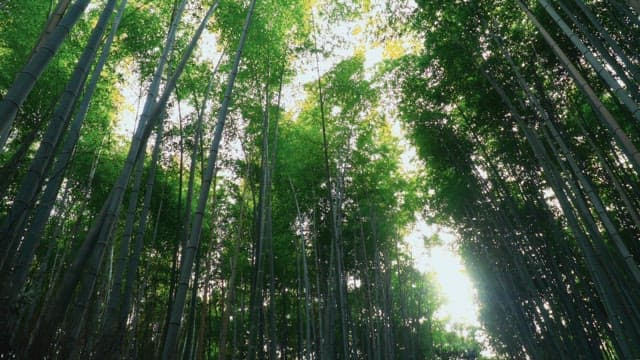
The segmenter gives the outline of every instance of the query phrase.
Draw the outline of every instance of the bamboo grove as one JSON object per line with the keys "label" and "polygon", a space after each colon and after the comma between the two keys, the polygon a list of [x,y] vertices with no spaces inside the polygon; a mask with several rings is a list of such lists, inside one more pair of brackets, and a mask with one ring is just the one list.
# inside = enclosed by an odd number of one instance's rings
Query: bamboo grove
{"label": "bamboo grove", "polygon": [[[349,358],[420,358],[437,354],[478,354],[480,347],[473,338],[446,331],[443,323],[433,318],[438,302],[433,283],[413,267],[412,259],[400,242],[420,205],[414,179],[400,174],[399,151],[380,106],[380,92],[365,76],[362,55],[343,60],[326,73],[320,72],[322,38],[314,17],[325,22],[357,17],[361,4],[312,4],[300,1],[224,1],[63,0],[59,1],[3,2],[1,19],[2,99],[0,106],[2,139],[1,296],[0,347],[2,358],[162,358],[166,359]],[[315,58],[317,79],[299,90],[307,95],[296,113],[284,108],[283,89],[296,75],[295,60]],[[450,340],[435,342],[433,333]],[[119,87],[131,92],[126,99]]]}
{"label": "bamboo grove", "polygon": [[[6,0],[0,8],[0,358],[315,359],[480,359],[482,346],[471,329],[454,332],[435,316],[440,302],[433,279],[417,270],[404,241],[418,213],[457,232],[459,249],[478,290],[480,320],[496,358],[531,359],[632,359],[640,357],[640,187],[640,126],[640,3],[636,0],[381,1],[223,0],[81,0],[35,1]],[[375,8],[382,16],[367,22],[368,36],[390,43],[410,33],[424,45],[387,58],[372,71],[362,50],[321,72],[322,62],[340,43],[322,35],[345,21],[354,21]],[[403,168],[401,147],[391,128],[401,121],[423,162],[414,173]],[[294,106],[289,96],[304,60],[313,67],[313,80],[296,89],[302,97]]]}
{"label": "bamboo grove", "polygon": [[638,169],[639,71],[640,5],[637,1],[521,0],[474,2],[419,1],[411,26],[424,35],[424,52],[401,60],[394,71],[405,80],[396,90],[402,95],[400,111],[412,130],[414,140],[426,164],[427,202],[436,221],[450,224],[461,236],[461,252],[478,287],[482,322],[491,335],[492,347],[511,358],[560,359],[634,359],[640,357],[639,276]]}

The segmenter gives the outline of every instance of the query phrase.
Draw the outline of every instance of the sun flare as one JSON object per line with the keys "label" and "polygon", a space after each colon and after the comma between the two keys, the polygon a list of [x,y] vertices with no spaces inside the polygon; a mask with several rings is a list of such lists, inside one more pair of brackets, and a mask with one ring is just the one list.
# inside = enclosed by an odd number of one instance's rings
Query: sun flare
{"label": "sun flare", "polygon": [[[470,326],[479,326],[478,315],[478,308],[476,300],[475,289],[458,254],[453,250],[452,246],[455,241],[455,236],[432,225],[428,225],[420,219],[414,227],[413,231],[404,239],[408,244],[417,269],[424,273],[430,273],[434,274],[444,302],[435,313],[436,317],[447,322],[447,326],[453,326],[453,324],[460,324]],[[424,239],[432,236],[437,233],[441,243],[426,248]]]}

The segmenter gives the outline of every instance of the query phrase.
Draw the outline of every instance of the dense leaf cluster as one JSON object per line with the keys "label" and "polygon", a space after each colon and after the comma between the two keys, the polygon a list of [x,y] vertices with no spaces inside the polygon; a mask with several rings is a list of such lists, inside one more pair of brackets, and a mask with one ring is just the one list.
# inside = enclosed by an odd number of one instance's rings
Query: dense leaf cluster
{"label": "dense leaf cluster", "polygon": [[434,220],[452,226],[461,237],[460,248],[479,291],[482,323],[490,335],[494,350],[511,358],[634,358],[640,355],[638,304],[638,239],[637,143],[639,98],[637,73],[638,3],[634,1],[536,1],[419,1],[410,26],[425,39],[422,53],[398,61],[393,74],[402,78],[400,111],[426,164],[428,212]]}

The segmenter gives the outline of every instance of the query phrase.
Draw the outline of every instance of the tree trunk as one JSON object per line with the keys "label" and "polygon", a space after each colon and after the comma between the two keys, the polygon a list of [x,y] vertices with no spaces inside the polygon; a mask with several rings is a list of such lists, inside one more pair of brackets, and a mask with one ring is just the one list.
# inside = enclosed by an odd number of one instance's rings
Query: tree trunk
{"label": "tree trunk", "polygon": [[625,205],[626,210],[630,216],[636,229],[640,231],[640,216],[635,205],[620,182],[617,176],[609,164],[607,159],[588,133],[582,124],[578,123],[583,135],[589,144],[591,149],[598,159],[600,164],[605,171],[617,192]]}
{"label": "tree trunk", "polygon": [[0,102],[0,149],[4,148],[9,136],[9,134],[18,110],[25,100],[35,84],[59,49],[63,42],[90,2],[90,0],[77,0],[67,12],[57,25],[55,29],[42,45],[38,47],[39,50],[30,58],[28,62],[18,74],[16,78],[4,97]]}
{"label": "tree trunk", "polygon": [[525,124],[502,88],[483,69],[483,74],[491,84],[499,95],[524,133],[542,167],[547,178],[556,196],[576,238],[579,247],[583,253],[587,267],[593,279],[614,331],[617,342],[622,348],[624,357],[633,357],[633,346],[629,342],[623,321],[624,316],[620,313],[621,308],[614,290],[610,287],[606,272],[602,267],[603,260],[599,259],[600,255],[592,247],[581,228],[556,173],[552,168],[548,156],[539,141]]}
{"label": "tree trunk", "polygon": [[10,252],[17,247],[19,239],[23,232],[26,222],[42,186],[63,133],[68,126],[70,117],[80,92],[84,85],[88,75],[90,67],[97,54],[98,48],[109,21],[113,14],[117,1],[110,0],[105,7],[77,64],[63,94],[59,100],[50,123],[44,134],[43,138],[24,178],[19,187],[19,191],[7,217],[0,228],[0,237],[2,241],[0,251],[0,269],[4,266],[8,256],[15,256]]}
{"label": "tree trunk", "polygon": [[[261,165],[260,190],[258,204],[258,210],[256,214],[257,231],[255,239],[253,273],[253,281],[251,291],[251,303],[249,325],[248,360],[255,360],[256,354],[262,352],[263,344],[259,342],[257,333],[259,328],[262,324],[260,314],[263,308],[263,303],[264,271],[266,254],[265,253],[268,248],[268,239],[266,239],[267,223],[269,201],[268,197],[270,193],[267,186],[269,175],[269,152],[268,148],[269,140],[269,85],[267,80],[265,84],[265,107],[263,111],[262,134],[261,159]],[[269,347],[269,353],[272,357],[271,348]]]}
{"label": "tree trunk", "polygon": [[36,45],[33,49],[29,57],[30,58],[38,51],[56,28],[56,26],[60,23],[72,0],[59,0],[55,8],[48,19]]}
{"label": "tree trunk", "polygon": [[529,99],[538,115],[543,119],[544,123],[551,132],[553,138],[560,148],[565,158],[594,207],[605,228],[610,235],[622,258],[628,267],[629,273],[640,286],[640,270],[621,237],[616,227],[611,220],[605,209],[600,197],[582,171],[579,167],[568,147],[560,135],[550,117],[546,109],[544,109],[540,101],[533,93],[531,87],[526,81],[513,61],[510,55],[498,40],[498,45],[501,46],[501,50],[507,59],[513,72],[520,86]]}
{"label": "tree trunk", "polygon": [[101,55],[96,66],[93,71],[90,82],[84,94],[82,103],[76,114],[63,148],[57,158],[52,172],[52,176],[49,180],[35,212],[32,222],[22,243],[19,257],[15,261],[15,266],[10,280],[6,283],[9,295],[9,304],[16,300],[11,297],[23,287],[27,277],[28,270],[32,262],[36,250],[39,245],[44,230],[64,178],[64,173],[74,152],[78,140],[80,136],[80,130],[89,108],[90,102],[109,54],[112,43],[127,2],[123,0],[121,3],[112,25],[111,32],[103,47]]}
{"label": "tree trunk", "polygon": [[[144,131],[152,111],[157,115],[156,107],[163,107],[162,103],[157,105],[155,100],[166,61],[174,43],[177,26],[186,2],[183,0],[167,37],[163,51],[150,86],[146,104],[129,150],[125,164],[116,182],[96,219],[90,229],[78,252],[78,255],[68,270],[58,291],[51,304],[51,311],[47,311],[44,319],[34,338],[37,342],[34,347],[36,357],[42,357],[46,352],[50,342],[54,335],[55,325],[59,323],[63,317],[70,300],[67,295],[75,289],[80,279],[80,274],[91,254],[95,251],[101,253],[110,238],[113,226],[116,220],[125,190],[135,163],[140,159],[150,132]],[[179,68],[172,79],[175,88],[175,77],[179,76]],[[173,90],[169,83],[165,89],[165,93]],[[191,51],[185,51],[184,56],[188,57]],[[48,328],[43,328],[42,323],[47,323]]]}
{"label": "tree trunk", "polygon": [[587,99],[596,115],[610,132],[627,157],[629,162],[639,175],[640,173],[640,153],[611,114],[597,96],[591,87],[565,54],[537,19],[525,5],[521,0],[518,0],[518,4],[530,20],[536,27],[558,58],[563,66],[574,80],[577,86]]}
{"label": "tree trunk", "polygon": [[[638,96],[638,87],[634,81],[628,77],[626,71],[618,61],[613,57],[618,57],[623,62],[626,57],[624,53],[617,45],[617,43],[612,42],[620,52],[611,55],[604,45],[602,41],[593,34],[583,25],[570,8],[561,1],[558,4],[563,12],[570,18],[573,23],[587,38],[589,42],[596,50],[603,59],[602,67],[607,68],[612,68],[609,72],[612,77],[617,76],[624,84],[627,90],[628,90],[629,98],[637,103],[640,99]],[[600,26],[598,31],[605,31]],[[602,36],[608,33],[604,32],[604,34],[599,34]],[[580,0],[575,0],[579,3],[580,3]]]}
{"label": "tree trunk", "polygon": [[582,0],[574,0],[575,3],[585,15],[589,21],[596,29],[599,35],[604,38],[606,42],[613,50],[616,56],[621,60],[625,67],[631,74],[633,79],[640,82],[640,67],[633,63],[625,53],[616,40],[614,40],[606,29],[602,25],[591,11]]}
{"label": "tree trunk", "polygon": [[[307,259],[306,258],[306,252],[305,233],[303,228],[299,229],[300,245],[300,256],[302,260],[303,274],[302,273],[304,288],[305,314],[305,333],[304,358],[308,360],[311,358],[311,321],[312,323],[310,306],[311,302],[311,288],[309,279]],[[289,182],[294,199],[297,215],[297,223],[302,224],[304,219],[301,213],[295,189],[291,178],[289,178]]]}
{"label": "tree trunk", "polygon": [[[245,22],[235,58],[229,78],[223,101],[218,114],[218,121],[216,125],[214,136],[210,149],[208,162],[202,182],[197,209],[193,219],[189,242],[184,250],[181,265],[179,285],[177,289],[166,339],[163,348],[163,359],[167,360],[175,357],[177,346],[179,329],[190,275],[196,249],[199,244],[205,208],[215,169],[218,151],[227,114],[233,88],[237,74],[240,61],[256,1],[252,0]],[[211,8],[215,10],[218,0]]]}
{"label": "tree trunk", "polygon": [[25,162],[25,160],[33,143],[36,139],[40,130],[40,126],[34,126],[31,130],[20,138],[15,140],[19,144],[19,146],[8,161],[0,168],[0,198],[4,198],[9,195],[10,189],[10,185],[14,183],[14,179],[18,176]]}
{"label": "tree trunk", "polygon": [[[245,199],[244,199],[246,188],[245,187],[241,196],[238,223],[238,229],[234,241],[234,248],[231,263],[231,273],[229,279],[224,303],[223,304],[222,316],[220,329],[219,346],[218,360],[224,360],[228,357],[227,344],[228,328],[231,314],[231,310],[235,301],[236,286],[236,279],[238,271],[238,263],[240,252],[240,248],[242,236],[242,230],[244,226],[245,212]],[[238,320],[234,315],[234,328]]]}
{"label": "tree trunk", "polygon": [[635,119],[640,121],[640,109],[629,94],[607,70],[587,47],[566,24],[552,6],[545,0],[537,0],[547,12],[553,20],[562,30],[593,68],[596,72],[612,90],[620,102],[625,105]]}

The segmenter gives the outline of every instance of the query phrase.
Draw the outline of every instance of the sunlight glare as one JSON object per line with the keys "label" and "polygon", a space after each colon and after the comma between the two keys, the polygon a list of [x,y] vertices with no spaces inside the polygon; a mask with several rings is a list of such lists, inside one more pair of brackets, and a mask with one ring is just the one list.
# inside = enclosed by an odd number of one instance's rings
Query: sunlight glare
{"label": "sunlight glare", "polygon": [[[472,326],[479,326],[478,315],[478,310],[474,288],[459,255],[453,250],[452,245],[455,240],[455,235],[434,225],[429,225],[419,218],[413,230],[405,239],[410,249],[416,268],[423,273],[434,273],[443,297],[443,303],[436,313],[436,317],[440,319],[447,319],[447,327],[457,323]],[[430,237],[434,234],[438,234],[442,243],[426,249],[424,239]]]}
{"label": "sunlight glare", "polygon": [[443,295],[445,299],[445,303],[439,308],[435,315],[439,319],[450,319],[450,322],[475,326],[479,326],[477,318],[477,307],[475,303],[475,298],[474,289],[459,256],[450,249],[444,246],[437,246],[432,249],[429,259],[432,269],[435,274]]}

